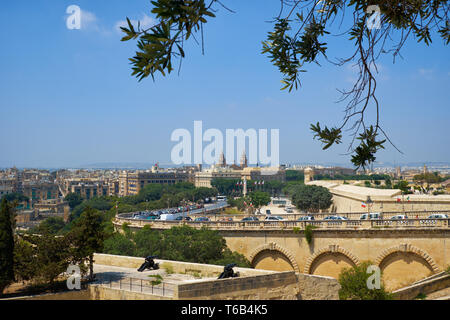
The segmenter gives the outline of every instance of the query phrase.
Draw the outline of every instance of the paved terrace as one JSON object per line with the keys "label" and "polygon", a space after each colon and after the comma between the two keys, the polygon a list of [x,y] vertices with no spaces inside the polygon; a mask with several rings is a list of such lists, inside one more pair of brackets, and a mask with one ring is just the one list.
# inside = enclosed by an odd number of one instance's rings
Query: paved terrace
{"label": "paved terrace", "polygon": [[[175,287],[181,284],[192,283],[208,280],[215,280],[216,278],[207,277],[197,278],[192,275],[186,274],[167,274],[164,269],[152,270],[147,270],[143,272],[138,272],[136,268],[121,267],[108,265],[94,264],[94,271],[96,278],[95,284],[115,289],[119,289],[133,292],[137,292],[155,295],[165,297],[172,297],[174,293]],[[157,284],[152,284],[152,282],[158,279],[156,276],[162,277],[161,283]]]}

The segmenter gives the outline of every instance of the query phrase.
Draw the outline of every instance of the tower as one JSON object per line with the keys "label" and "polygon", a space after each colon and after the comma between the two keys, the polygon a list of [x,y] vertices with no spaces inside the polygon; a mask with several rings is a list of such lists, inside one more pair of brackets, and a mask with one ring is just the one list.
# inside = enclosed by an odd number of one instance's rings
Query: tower
{"label": "tower", "polygon": [[245,150],[244,150],[241,156],[240,163],[241,168],[243,169],[243,168],[247,167],[247,159],[246,155]]}
{"label": "tower", "polygon": [[218,166],[221,167],[226,167],[226,161],[223,151],[222,151],[219,158]]}
{"label": "tower", "polygon": [[313,169],[309,167],[304,169],[304,182],[305,184],[311,181],[313,181],[314,173]]}

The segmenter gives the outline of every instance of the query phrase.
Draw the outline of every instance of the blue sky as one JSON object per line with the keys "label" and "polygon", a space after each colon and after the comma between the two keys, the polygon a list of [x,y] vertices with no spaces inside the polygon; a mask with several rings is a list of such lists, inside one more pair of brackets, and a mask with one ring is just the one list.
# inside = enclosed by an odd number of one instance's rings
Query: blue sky
{"label": "blue sky", "polygon": [[[309,125],[318,121],[331,126],[341,122],[344,105],[335,103],[340,96],[336,89],[349,88],[355,75],[349,66],[338,68],[323,61],[322,66],[309,66],[303,78],[303,86],[298,92],[279,91],[281,76],[266,57],[260,54],[262,41],[272,26],[267,22],[279,11],[279,1],[225,1],[237,13],[233,14],[221,9],[205,29],[205,56],[195,43],[187,46],[180,76],[175,72],[165,78],[158,76],[155,83],[150,79],[139,82],[132,77],[128,59],[135,53],[135,43],[123,43],[117,27],[127,16],[134,20],[151,21],[150,1],[96,0],[84,1],[80,0],[62,1],[47,0],[17,1],[4,3],[0,15],[0,35],[3,43],[0,52],[0,166],[37,167],[68,167],[99,162],[170,162],[170,152],[175,143],[170,141],[171,132],[179,127],[193,131],[193,120],[202,120],[204,128],[232,129],[239,128],[255,128],[280,129],[280,161],[284,163],[317,162],[336,162],[350,165],[350,155],[345,155],[347,143],[323,152],[320,143],[313,140]],[[404,154],[399,154],[391,145],[378,154],[378,161],[386,162],[450,161],[450,137],[448,127],[450,117],[449,98],[450,62],[448,50],[437,37],[430,47],[410,41],[406,45],[399,60],[393,65],[390,55],[380,60],[378,96],[382,109],[381,121],[384,128]],[[82,30],[67,30],[66,25],[66,8],[74,3],[83,10]],[[329,42],[329,57],[339,57],[352,53],[352,43],[332,37]]]}

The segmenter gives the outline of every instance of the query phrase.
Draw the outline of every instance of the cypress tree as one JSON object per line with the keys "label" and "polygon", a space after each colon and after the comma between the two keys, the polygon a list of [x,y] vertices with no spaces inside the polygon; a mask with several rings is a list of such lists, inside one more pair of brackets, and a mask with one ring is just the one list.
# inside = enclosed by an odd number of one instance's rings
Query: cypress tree
{"label": "cypress tree", "polygon": [[13,218],[14,220],[13,208],[4,197],[0,206],[0,295],[8,285],[14,281],[14,236],[13,229],[14,225]]}
{"label": "cypress tree", "polygon": [[79,262],[83,262],[87,261],[89,265],[89,269],[90,279],[93,280],[93,254],[96,252],[101,252],[103,248],[103,243],[105,235],[103,230],[101,217],[97,211],[89,207],[87,207],[75,224],[71,232],[70,237],[72,238],[74,249],[74,255]]}

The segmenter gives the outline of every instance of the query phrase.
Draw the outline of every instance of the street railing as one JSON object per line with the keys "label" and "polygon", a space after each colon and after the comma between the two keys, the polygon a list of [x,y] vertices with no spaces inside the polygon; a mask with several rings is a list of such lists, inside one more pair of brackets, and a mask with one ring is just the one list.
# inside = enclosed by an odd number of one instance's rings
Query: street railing
{"label": "street railing", "polygon": [[149,280],[137,278],[129,277],[120,277],[108,275],[97,274],[96,277],[95,285],[99,285],[105,287],[133,292],[137,292],[161,296],[168,297],[173,297],[175,289],[175,285],[163,281],[158,284],[153,283],[157,280]]}
{"label": "street railing", "polygon": [[150,225],[153,229],[169,229],[175,226],[187,225],[196,228],[207,227],[211,229],[224,230],[257,230],[264,229],[268,230],[275,229],[289,229],[296,228],[305,229],[308,224],[318,228],[327,229],[362,229],[390,227],[403,228],[428,228],[432,227],[439,228],[449,228],[450,223],[450,219],[415,219],[393,220],[389,219],[369,220],[322,220],[300,221],[293,220],[265,221],[207,221],[203,222],[187,221],[161,221],[155,220],[151,221],[127,219],[123,218],[115,218],[114,225],[121,225],[126,222],[131,227],[135,227],[140,228],[146,225]]}

